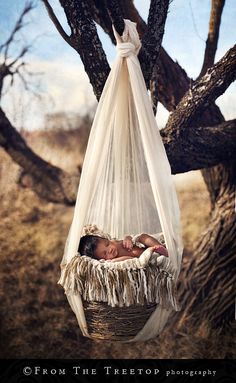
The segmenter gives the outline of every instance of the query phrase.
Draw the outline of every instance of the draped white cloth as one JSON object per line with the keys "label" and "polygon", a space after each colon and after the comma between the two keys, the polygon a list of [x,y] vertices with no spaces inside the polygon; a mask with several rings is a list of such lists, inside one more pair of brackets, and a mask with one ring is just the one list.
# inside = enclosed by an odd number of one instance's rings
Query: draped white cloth
{"label": "draped white cloth", "polygon": [[[182,246],[179,207],[170,167],[163,143],[158,129],[137,56],[141,45],[135,23],[125,19],[125,29],[121,38],[114,29],[117,45],[117,56],[109,75],[99,102],[91,131],[84,161],[74,214],[61,266],[68,264],[72,258],[76,255],[83,227],[87,224],[95,224],[102,230],[117,238],[123,238],[126,234],[163,232],[174,277],[177,278],[180,270],[182,254]],[[146,340],[155,336],[162,330],[171,312],[158,306],[140,333],[133,340]],[[70,304],[77,317],[81,330],[85,336],[89,336],[80,295],[71,294],[68,298]]]}

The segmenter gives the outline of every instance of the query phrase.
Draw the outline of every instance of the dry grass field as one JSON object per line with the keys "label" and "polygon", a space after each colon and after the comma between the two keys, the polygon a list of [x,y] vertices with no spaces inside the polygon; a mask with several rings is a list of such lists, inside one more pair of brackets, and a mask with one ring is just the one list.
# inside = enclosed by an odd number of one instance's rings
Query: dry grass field
{"label": "dry grass field", "polygon": [[[0,154],[0,295],[1,304],[0,319],[1,358],[73,358],[77,359],[90,358],[142,358],[146,359],[167,358],[188,358],[192,359],[229,358],[233,357],[233,341],[229,334],[219,336],[205,324],[196,328],[186,328],[177,333],[175,329],[164,331],[158,338],[141,344],[126,345],[124,354],[124,345],[110,342],[92,341],[81,336],[75,317],[68,304],[62,288],[57,283],[60,271],[59,267],[65,241],[72,218],[73,208],[46,202],[37,197],[31,190],[19,188],[16,184],[19,169],[1,149]],[[201,231],[207,228],[208,215],[210,206],[207,192],[199,172],[193,174],[193,180],[188,182],[182,177],[177,178],[177,188],[182,215],[184,246],[185,244],[184,262],[187,262],[193,251],[194,245]],[[81,163],[83,157],[84,137],[79,131],[66,133],[47,132],[28,134],[27,139],[32,147],[46,159],[70,171],[75,170]]]}

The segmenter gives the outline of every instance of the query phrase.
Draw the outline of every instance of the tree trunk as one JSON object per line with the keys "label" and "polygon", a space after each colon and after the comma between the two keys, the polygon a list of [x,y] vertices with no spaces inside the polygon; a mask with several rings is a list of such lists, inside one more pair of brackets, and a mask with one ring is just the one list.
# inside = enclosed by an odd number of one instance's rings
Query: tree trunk
{"label": "tree trunk", "polygon": [[179,285],[181,294],[180,299],[183,305],[183,309],[178,317],[179,321],[178,327],[185,326],[188,321],[201,324],[206,320],[210,322],[213,327],[223,328],[231,324],[235,319],[235,298],[236,276],[235,270],[236,246],[235,192],[236,176],[236,162],[229,164],[225,164],[204,172],[206,178],[213,183],[214,179],[218,180],[218,189],[216,183],[211,184],[213,189],[211,196],[215,196],[210,218],[206,231],[202,235],[195,249],[194,256],[185,268]]}

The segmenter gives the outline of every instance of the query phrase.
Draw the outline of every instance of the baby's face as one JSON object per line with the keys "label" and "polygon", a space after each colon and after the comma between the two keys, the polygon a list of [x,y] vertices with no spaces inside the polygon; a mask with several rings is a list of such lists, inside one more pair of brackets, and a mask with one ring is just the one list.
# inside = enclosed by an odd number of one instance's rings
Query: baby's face
{"label": "baby's face", "polygon": [[99,239],[95,252],[95,257],[100,260],[101,259],[110,260],[116,258],[119,254],[118,247],[115,241],[109,241],[111,240],[100,238],[102,239]]}

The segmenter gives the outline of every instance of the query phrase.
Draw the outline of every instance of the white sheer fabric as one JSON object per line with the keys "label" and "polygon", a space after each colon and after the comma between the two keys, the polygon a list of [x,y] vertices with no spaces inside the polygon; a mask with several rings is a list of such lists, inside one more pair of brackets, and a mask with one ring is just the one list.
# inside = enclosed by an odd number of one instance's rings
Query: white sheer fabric
{"label": "white sheer fabric", "polygon": [[[87,224],[96,224],[102,231],[110,233],[112,237],[121,238],[126,234],[163,232],[169,255],[170,262],[176,279],[179,273],[182,255],[182,243],[181,239],[179,207],[170,167],[153,112],[137,56],[140,46],[140,42],[135,23],[125,19],[125,30],[121,38],[114,29],[118,54],[104,88],[96,113],[91,131],[83,166],[73,219],[62,262],[62,266],[68,264],[72,258],[76,255],[83,226]],[[155,336],[161,331],[171,311],[158,307],[140,333],[133,340],[145,340]],[[67,297],[76,315],[83,334],[88,336],[87,327],[80,296]]]}

